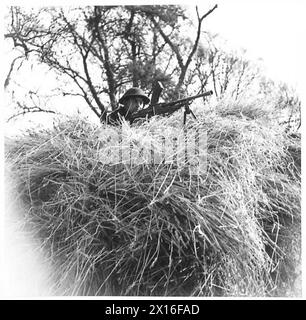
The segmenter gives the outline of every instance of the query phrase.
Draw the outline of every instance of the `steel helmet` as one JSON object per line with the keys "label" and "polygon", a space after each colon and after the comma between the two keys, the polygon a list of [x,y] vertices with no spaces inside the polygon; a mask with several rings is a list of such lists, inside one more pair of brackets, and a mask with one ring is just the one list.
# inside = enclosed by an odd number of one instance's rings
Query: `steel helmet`
{"label": "steel helmet", "polygon": [[148,104],[150,101],[150,100],[141,89],[136,87],[131,87],[133,88],[128,89],[123,96],[119,99],[119,103],[122,104],[123,104],[125,100],[129,97],[139,97],[143,98],[144,104]]}

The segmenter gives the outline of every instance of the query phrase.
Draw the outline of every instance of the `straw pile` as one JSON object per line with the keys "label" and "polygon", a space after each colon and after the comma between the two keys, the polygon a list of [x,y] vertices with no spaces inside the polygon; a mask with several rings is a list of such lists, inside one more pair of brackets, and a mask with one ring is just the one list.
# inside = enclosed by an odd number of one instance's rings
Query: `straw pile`
{"label": "straw pile", "polygon": [[[108,126],[99,127],[82,120],[75,119],[55,125],[52,130],[29,132],[6,143],[6,166],[8,175],[14,182],[11,186],[14,196],[22,201],[24,207],[23,222],[34,238],[39,240],[54,270],[52,274],[54,294],[69,295],[214,296],[248,296],[283,295],[292,289],[296,276],[293,270],[299,259],[300,239],[300,138],[287,135],[276,128],[265,126],[255,120],[249,121],[239,118],[230,120],[214,115],[208,115],[197,122],[189,120],[189,127],[207,131],[207,166],[205,171],[195,175],[188,168],[180,168],[168,163],[161,163],[154,166],[149,163],[125,164],[108,161],[116,147],[111,139],[120,129]],[[158,130],[166,135],[175,127],[181,126],[181,114],[169,118],[152,119],[149,123],[137,124],[131,128],[126,125],[126,140],[143,151],[149,145],[159,143],[154,135]]]}

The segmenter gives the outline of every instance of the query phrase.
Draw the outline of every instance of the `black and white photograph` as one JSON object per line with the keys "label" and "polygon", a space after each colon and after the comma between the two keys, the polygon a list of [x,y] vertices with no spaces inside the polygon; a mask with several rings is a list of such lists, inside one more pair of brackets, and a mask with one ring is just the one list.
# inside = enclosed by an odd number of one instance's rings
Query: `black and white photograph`
{"label": "black and white photograph", "polygon": [[[305,100],[305,21],[306,3],[302,0],[211,0],[205,1],[119,1],[71,2],[6,1],[2,8],[2,51],[1,72],[3,84],[1,146],[3,177],[1,185],[1,242],[0,295],[2,299],[87,298],[170,299],[303,299],[302,244],[303,239],[301,177],[302,117]],[[186,311],[188,306],[171,309],[176,314]],[[113,307],[109,314],[122,314]]]}

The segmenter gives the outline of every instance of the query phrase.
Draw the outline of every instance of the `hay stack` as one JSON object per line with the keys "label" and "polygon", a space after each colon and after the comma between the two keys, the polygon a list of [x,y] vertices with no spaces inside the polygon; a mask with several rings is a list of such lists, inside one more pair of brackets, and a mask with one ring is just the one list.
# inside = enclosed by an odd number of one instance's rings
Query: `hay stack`
{"label": "hay stack", "polygon": [[[196,123],[188,124],[207,131],[208,142],[207,171],[198,175],[191,175],[187,168],[183,170],[168,164],[153,166],[147,163],[136,165],[115,164],[106,161],[114,147],[109,138],[120,129],[107,126],[98,127],[81,120],[73,120],[56,125],[53,130],[30,132],[6,144],[7,169],[14,182],[11,186],[14,194],[21,198],[25,208],[23,217],[26,227],[34,237],[39,239],[53,267],[54,294],[78,295],[207,296],[278,295],[284,293],[279,289],[283,285],[288,289],[294,278],[291,268],[295,261],[291,254],[293,245],[299,244],[300,227],[300,198],[299,139],[291,139],[282,132],[268,127],[264,127],[255,121],[247,121],[242,119],[230,120],[209,116]],[[171,119],[154,119],[149,123],[143,123],[127,129],[129,141],[140,148],[156,142],[154,135],[157,129],[167,132],[171,126],[179,126],[181,118],[179,114]],[[289,150],[295,150],[294,157]]]}

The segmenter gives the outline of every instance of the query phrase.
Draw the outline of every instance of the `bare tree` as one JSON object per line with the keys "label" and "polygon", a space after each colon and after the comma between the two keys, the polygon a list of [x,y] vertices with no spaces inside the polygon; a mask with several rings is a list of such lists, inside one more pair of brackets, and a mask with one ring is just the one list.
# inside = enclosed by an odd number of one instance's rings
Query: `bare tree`
{"label": "bare tree", "polygon": [[[190,49],[188,54],[181,52],[179,48],[180,44],[174,36],[174,38],[164,32],[162,25],[155,17],[152,13],[147,13],[154,26],[158,31],[164,40],[166,44],[170,47],[174,54],[175,54],[180,71],[177,83],[175,87],[175,93],[179,93],[180,90],[184,82],[186,75],[187,71],[194,56],[197,50],[199,44],[202,28],[202,24],[203,20],[217,8],[217,4],[215,6],[202,16],[199,15],[198,8],[196,7],[197,16],[198,20],[198,24],[196,34],[196,38]],[[184,63],[184,58],[186,55],[186,60]]]}
{"label": "bare tree", "polygon": [[[198,23],[193,42],[179,32],[181,27],[191,23],[185,14],[185,10],[179,6],[96,6],[94,7],[72,8],[45,7],[35,10],[24,10],[19,7],[10,7],[9,25],[4,38],[13,40],[13,45],[21,54],[13,63],[4,86],[8,87],[14,66],[16,62],[26,60],[30,57],[36,57],[37,61],[57,73],[59,78],[69,79],[75,88],[70,91],[63,88],[63,95],[69,95],[80,96],[96,116],[103,120],[109,107],[113,109],[117,107],[117,96],[122,94],[128,86],[139,86],[146,90],[150,90],[155,80],[162,81],[168,89],[166,95],[179,92],[183,85],[198,47],[200,40],[203,20],[218,7],[215,6],[201,17],[196,7]],[[184,44],[184,50],[180,52],[179,45]]]}
{"label": "bare tree", "polygon": [[243,93],[247,93],[252,86],[259,82],[260,76],[260,68],[256,62],[252,62],[245,57],[244,52],[226,51],[218,42],[218,37],[216,36],[206,34],[208,37],[207,47],[200,46],[195,59],[194,73],[193,76],[197,78],[203,91],[207,86],[211,86],[214,92],[215,97],[221,99],[226,94],[237,100]]}

